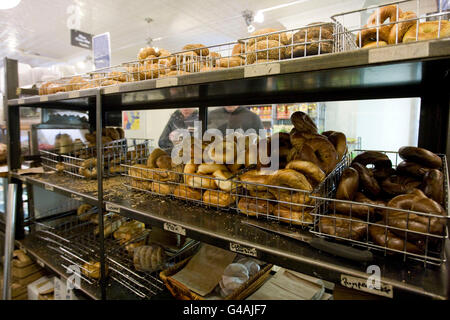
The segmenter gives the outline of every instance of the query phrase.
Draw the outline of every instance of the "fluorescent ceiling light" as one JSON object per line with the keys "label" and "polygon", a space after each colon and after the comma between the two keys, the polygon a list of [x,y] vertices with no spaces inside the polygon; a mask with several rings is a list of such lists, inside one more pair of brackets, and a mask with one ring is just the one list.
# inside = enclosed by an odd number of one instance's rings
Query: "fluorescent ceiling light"
{"label": "fluorescent ceiling light", "polygon": [[21,1],[22,0],[1,0],[0,3],[0,10],[4,10],[13,8],[17,6]]}
{"label": "fluorescent ceiling light", "polygon": [[260,23],[264,22],[264,15],[262,11],[261,10],[257,12],[254,17],[254,21],[258,23]]}

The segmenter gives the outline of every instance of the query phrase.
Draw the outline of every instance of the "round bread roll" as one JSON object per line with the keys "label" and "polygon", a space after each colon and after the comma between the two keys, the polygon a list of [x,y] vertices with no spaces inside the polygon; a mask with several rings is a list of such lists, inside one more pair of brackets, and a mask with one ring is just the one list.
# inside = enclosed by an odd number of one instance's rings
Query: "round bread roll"
{"label": "round bread roll", "polygon": [[187,185],[193,188],[206,189],[217,189],[217,186],[214,179],[212,175],[187,175],[189,176],[185,176],[186,182]]}
{"label": "round bread roll", "polygon": [[403,147],[399,149],[399,156],[404,160],[418,163],[430,168],[437,169],[442,168],[442,161],[440,157],[432,152],[422,148],[414,147],[406,146],[408,147]]}
{"label": "round bread roll", "polygon": [[160,246],[155,244],[147,245],[137,247],[134,251],[133,262],[136,270],[144,272],[149,272],[157,270],[157,268],[163,264],[165,259],[165,253],[164,249]]}
{"label": "round bread roll", "polygon": [[173,195],[184,199],[196,200],[200,200],[202,199],[202,195],[200,191],[193,189],[190,188],[184,185],[178,185],[174,188],[173,193]]}
{"label": "round bread roll", "polygon": [[320,218],[319,227],[320,232],[328,234],[334,236],[347,239],[358,240],[363,240],[367,237],[367,233],[368,225],[364,221],[354,217],[351,218],[351,222],[349,216],[337,214],[333,214],[328,216]]}
{"label": "round bread roll", "polygon": [[236,183],[232,182],[232,180],[227,180],[233,175],[228,171],[220,170],[216,170],[218,171],[213,172],[213,176],[218,179],[221,179],[219,180],[214,180],[215,183],[220,190],[227,191],[229,192],[235,189],[236,189]]}
{"label": "round bread roll", "polygon": [[233,46],[232,52],[232,56],[235,56],[240,55],[245,53],[245,44],[241,43],[237,43],[237,44]]}
{"label": "round bread roll", "polygon": [[170,170],[172,167],[172,160],[170,156],[166,155],[161,155],[163,156],[159,156],[156,160],[156,165],[158,168]]}
{"label": "round bread roll", "polygon": [[151,191],[153,191],[155,193],[163,195],[170,195],[172,192],[173,186],[169,184],[157,182],[153,182],[151,185]]}
{"label": "round bread roll", "polygon": [[235,203],[235,197],[230,194],[231,193],[221,191],[211,190],[206,190],[203,195],[203,202],[210,205],[221,207],[228,207],[232,204]]}
{"label": "round bread roll", "polygon": [[92,215],[96,215],[95,213],[87,214],[85,214],[91,210],[94,207],[88,204],[81,204],[77,209],[77,215],[79,220],[82,221],[88,221],[91,219]]}
{"label": "round bread roll", "polygon": [[139,52],[137,58],[138,56],[138,60],[142,60],[141,61],[145,59],[149,56],[156,56],[156,52],[155,52],[154,48],[150,47],[145,47],[147,48],[142,48]]}
{"label": "round bread roll", "polygon": [[234,57],[229,57],[221,58],[216,61],[216,66],[223,68],[228,68],[241,66],[245,65],[245,60],[240,57],[236,56]]}
{"label": "round bread roll", "polygon": [[[404,35],[402,41],[404,43],[425,40],[434,39],[438,39],[439,21],[429,21],[427,22],[423,22],[419,23],[418,33],[417,40],[416,39],[417,27],[417,23],[414,23],[407,31]],[[440,27],[439,38],[450,37],[450,21],[444,20],[440,20]]]}
{"label": "round bread roll", "polygon": [[200,164],[197,169],[197,173],[200,174],[211,174],[215,172],[216,171],[220,170],[224,171],[228,171],[228,169],[226,165],[222,164]]}

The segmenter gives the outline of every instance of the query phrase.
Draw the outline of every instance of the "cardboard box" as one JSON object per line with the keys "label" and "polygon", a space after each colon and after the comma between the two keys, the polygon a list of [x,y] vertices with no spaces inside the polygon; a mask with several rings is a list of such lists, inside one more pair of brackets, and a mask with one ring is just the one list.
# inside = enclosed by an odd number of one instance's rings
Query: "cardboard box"
{"label": "cardboard box", "polygon": [[53,295],[54,287],[54,278],[49,278],[45,276],[44,276],[35,281],[28,285],[27,289],[28,295],[28,300],[47,300],[49,299],[45,299],[45,296]]}

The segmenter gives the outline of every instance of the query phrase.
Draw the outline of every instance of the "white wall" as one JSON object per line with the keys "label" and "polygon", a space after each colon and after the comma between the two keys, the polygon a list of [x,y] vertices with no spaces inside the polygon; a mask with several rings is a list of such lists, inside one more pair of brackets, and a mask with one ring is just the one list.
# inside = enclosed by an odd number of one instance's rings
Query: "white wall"
{"label": "white wall", "polygon": [[342,131],[350,138],[362,137],[362,149],[378,150],[397,151],[401,146],[408,145],[417,146],[420,103],[420,99],[416,98],[412,99],[394,99],[372,100],[325,102],[325,130],[331,130]]}

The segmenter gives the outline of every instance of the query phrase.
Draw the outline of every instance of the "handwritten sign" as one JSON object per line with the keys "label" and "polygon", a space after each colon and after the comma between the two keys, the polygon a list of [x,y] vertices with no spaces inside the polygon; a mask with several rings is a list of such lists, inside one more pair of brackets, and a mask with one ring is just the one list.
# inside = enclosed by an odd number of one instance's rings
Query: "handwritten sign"
{"label": "handwritten sign", "polygon": [[393,289],[391,285],[384,284],[381,282],[379,283],[379,287],[368,287],[368,281],[369,280],[341,274],[341,285],[347,288],[361,291],[373,294],[390,298],[393,298]]}
{"label": "handwritten sign", "polygon": [[257,252],[256,248],[247,247],[236,243],[230,242],[230,251],[250,256],[257,257]]}

